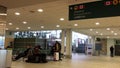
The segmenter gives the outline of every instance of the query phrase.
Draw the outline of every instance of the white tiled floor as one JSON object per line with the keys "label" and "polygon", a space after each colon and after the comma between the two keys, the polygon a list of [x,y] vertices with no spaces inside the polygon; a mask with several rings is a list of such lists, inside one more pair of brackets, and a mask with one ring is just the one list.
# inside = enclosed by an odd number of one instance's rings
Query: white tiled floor
{"label": "white tiled floor", "polygon": [[20,61],[16,61],[12,63],[12,68],[120,68],[120,57],[119,56],[111,58],[112,57],[102,56],[88,56],[82,55],[72,54],[75,56],[71,59],[65,59],[62,61],[51,61],[47,63],[28,63]]}

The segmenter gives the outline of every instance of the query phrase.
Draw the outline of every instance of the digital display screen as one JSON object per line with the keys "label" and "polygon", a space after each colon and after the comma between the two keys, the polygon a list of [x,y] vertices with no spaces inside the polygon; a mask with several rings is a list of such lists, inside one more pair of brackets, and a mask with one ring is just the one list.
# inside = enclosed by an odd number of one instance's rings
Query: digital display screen
{"label": "digital display screen", "polygon": [[69,19],[70,21],[73,20],[90,19],[93,18],[100,18],[107,17],[120,16],[120,0],[104,0],[100,1],[92,2],[80,4],[70,5],[69,8]]}

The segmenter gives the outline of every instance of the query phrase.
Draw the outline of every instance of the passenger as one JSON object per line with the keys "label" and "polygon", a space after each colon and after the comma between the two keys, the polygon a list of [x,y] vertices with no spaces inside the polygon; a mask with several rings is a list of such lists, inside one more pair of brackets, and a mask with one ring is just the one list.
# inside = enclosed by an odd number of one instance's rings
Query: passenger
{"label": "passenger", "polygon": [[110,48],[110,56],[113,57],[114,57],[114,47],[112,45]]}
{"label": "passenger", "polygon": [[33,51],[33,55],[29,56],[27,61],[26,62],[36,63],[43,62],[41,63],[46,63],[47,62],[46,58],[46,54],[40,53],[40,48],[41,50],[40,46],[35,46],[37,47],[34,47]]}
{"label": "passenger", "polygon": [[41,51],[42,49],[40,45],[39,45],[35,46],[40,49]]}
{"label": "passenger", "polygon": [[51,48],[51,55],[54,56],[55,50],[55,46],[54,44]]}
{"label": "passenger", "polygon": [[40,50],[38,46],[35,46],[32,51],[32,55],[30,55],[28,56],[28,60],[26,60],[26,62],[39,63],[40,61]]}
{"label": "passenger", "polygon": [[9,44],[5,49],[9,48],[13,48],[13,44],[12,46],[13,42],[10,42],[10,46]]}
{"label": "passenger", "polygon": [[23,52],[17,55],[14,60],[17,60],[23,57],[28,56],[29,52],[32,50],[32,46],[30,45],[26,47],[28,48]]}
{"label": "passenger", "polygon": [[54,53],[57,52],[59,53],[59,60],[63,60],[61,58],[61,44],[57,41],[56,40],[54,47]]}
{"label": "passenger", "polygon": [[40,53],[40,49],[42,49],[38,46],[36,46],[35,48],[34,46],[33,55],[39,55]]}

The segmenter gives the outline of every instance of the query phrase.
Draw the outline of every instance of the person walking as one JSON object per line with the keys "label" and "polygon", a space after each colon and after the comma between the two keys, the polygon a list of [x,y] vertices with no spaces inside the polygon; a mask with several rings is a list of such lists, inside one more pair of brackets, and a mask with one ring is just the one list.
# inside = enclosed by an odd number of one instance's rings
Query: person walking
{"label": "person walking", "polygon": [[110,48],[110,56],[113,57],[114,57],[114,47],[112,45]]}

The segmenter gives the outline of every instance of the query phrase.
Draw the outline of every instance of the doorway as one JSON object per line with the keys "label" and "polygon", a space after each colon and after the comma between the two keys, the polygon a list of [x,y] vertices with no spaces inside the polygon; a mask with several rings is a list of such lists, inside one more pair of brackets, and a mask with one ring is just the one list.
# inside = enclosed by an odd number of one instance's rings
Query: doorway
{"label": "doorway", "polygon": [[72,31],[72,53],[75,54],[83,54],[88,55],[86,54],[91,54],[92,50],[92,46],[89,42],[89,40],[90,36],[76,32]]}

